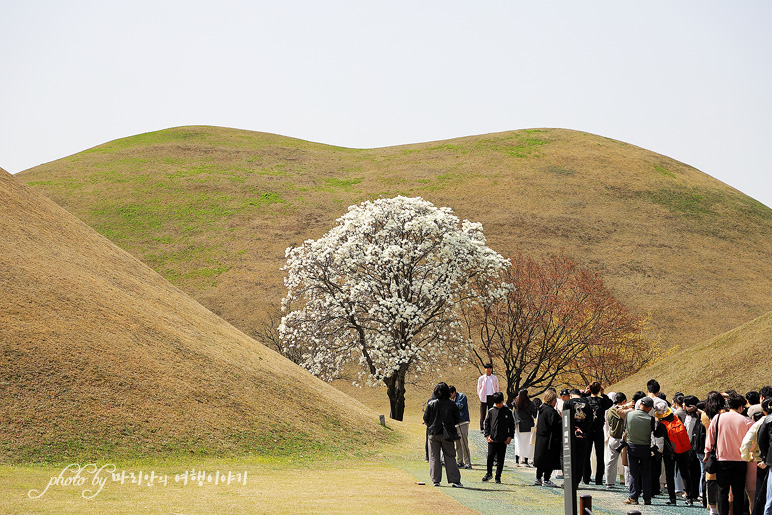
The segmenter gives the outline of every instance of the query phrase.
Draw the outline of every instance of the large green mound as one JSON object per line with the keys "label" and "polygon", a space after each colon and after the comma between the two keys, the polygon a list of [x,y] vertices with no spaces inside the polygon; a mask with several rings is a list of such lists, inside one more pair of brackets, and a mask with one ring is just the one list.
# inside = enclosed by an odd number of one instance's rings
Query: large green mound
{"label": "large green mound", "polygon": [[211,127],[182,127],[120,139],[19,174],[19,178],[43,193],[249,335],[284,294],[281,270],[285,247],[323,235],[350,204],[384,195],[422,196],[437,205],[451,207],[462,218],[483,222],[490,246],[505,255],[519,251],[536,256],[565,252],[603,275],[604,280],[628,305],[641,314],[652,312],[655,329],[661,330],[666,344],[689,346],[738,326],[772,309],[772,210],[690,166],[632,145],[582,132],[553,129],[526,130],[453,139],[447,141],[377,149],[357,150],[321,145],[275,135]]}
{"label": "large green mound", "polygon": [[136,259],[113,244],[67,212],[0,169],[0,421],[0,462],[15,462],[155,456],[248,454],[267,455],[360,452],[362,445],[382,440],[386,433],[377,423],[377,415],[360,403],[315,378],[219,318]]}

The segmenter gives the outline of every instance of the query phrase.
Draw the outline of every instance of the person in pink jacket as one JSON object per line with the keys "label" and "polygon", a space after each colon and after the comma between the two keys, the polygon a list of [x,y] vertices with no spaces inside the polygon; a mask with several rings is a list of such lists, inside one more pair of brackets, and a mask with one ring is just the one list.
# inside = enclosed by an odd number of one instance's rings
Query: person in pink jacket
{"label": "person in pink jacket", "polygon": [[743,439],[749,429],[753,425],[753,421],[742,414],[746,402],[745,398],[739,395],[730,395],[727,401],[727,411],[716,415],[711,421],[706,439],[705,448],[706,460],[708,455],[715,447],[718,464],[716,479],[718,493],[717,498],[717,506],[719,515],[728,515],[730,511],[729,493],[730,489],[734,492],[733,499],[733,514],[743,513],[744,504],[745,478],[747,470],[747,466],[741,455],[741,447]]}
{"label": "person in pink jacket", "polygon": [[488,411],[493,405],[493,394],[499,391],[499,384],[497,376],[492,374],[493,364],[489,362],[484,365],[485,373],[478,378],[477,387],[477,393],[480,400],[480,431],[484,434],[484,422]]}

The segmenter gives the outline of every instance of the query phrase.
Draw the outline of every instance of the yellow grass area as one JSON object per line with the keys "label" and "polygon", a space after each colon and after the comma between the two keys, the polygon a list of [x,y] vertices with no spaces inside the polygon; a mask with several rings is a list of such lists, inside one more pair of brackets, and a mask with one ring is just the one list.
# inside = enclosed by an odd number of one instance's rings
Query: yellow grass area
{"label": "yellow grass area", "polygon": [[733,389],[742,394],[772,384],[772,377],[765,357],[772,344],[772,311],[756,319],[730,331],[683,350],[676,350],[666,357],[606,390],[624,391],[629,397],[637,390],[645,391],[647,380],[654,378],[659,382],[662,390],[670,399],[675,392],[696,395],[703,399],[710,390],[724,391]]}
{"label": "yellow grass area", "polygon": [[198,457],[229,455],[287,456],[312,452],[341,456],[367,454],[370,446],[399,437],[379,425],[376,413],[261,345],[197,303],[138,260],[124,252],[64,210],[0,170],[0,292],[0,462],[50,461],[179,455]]}
{"label": "yellow grass area", "polygon": [[[207,460],[187,459],[175,463],[153,462],[116,464],[115,477],[105,469],[98,474],[92,469],[85,469],[80,476],[86,479],[82,485],[54,483],[46,491],[46,486],[61,475],[62,480],[77,476],[72,467],[62,474],[63,467],[39,466],[0,466],[0,496],[3,500],[2,514],[19,515],[72,513],[95,514],[229,514],[252,513],[291,514],[367,513],[378,514],[476,514],[431,485],[418,485],[419,480],[391,464],[391,460],[420,459],[423,440],[423,427],[416,420],[405,423],[392,423],[396,430],[409,435],[401,444],[384,447],[384,455],[364,459],[316,460],[307,456],[299,460],[211,459]],[[184,481],[184,473],[192,471],[205,471],[210,479]],[[132,483],[131,472],[137,479],[141,471],[143,475],[143,483]],[[226,480],[215,485],[214,475],[219,472]],[[149,477],[153,473],[157,474],[153,486],[148,486]],[[106,479],[101,489],[98,481],[94,484],[94,477]],[[121,472],[126,472],[124,483],[120,484]],[[226,482],[229,471],[232,475],[232,483]],[[110,463],[101,461],[99,468]]]}

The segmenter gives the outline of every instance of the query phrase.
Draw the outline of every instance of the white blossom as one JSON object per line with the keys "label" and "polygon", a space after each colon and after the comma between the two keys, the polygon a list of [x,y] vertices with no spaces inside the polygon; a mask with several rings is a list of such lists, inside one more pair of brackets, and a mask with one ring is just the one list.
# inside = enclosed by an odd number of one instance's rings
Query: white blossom
{"label": "white blossom", "polygon": [[435,362],[445,351],[448,341],[464,341],[455,307],[467,299],[469,279],[475,275],[494,275],[507,261],[488,247],[480,223],[460,222],[449,207],[438,208],[423,198],[398,197],[354,204],[329,232],[317,240],[306,240],[301,246],[286,249],[285,282],[287,293],[281,304],[287,312],[278,329],[287,346],[297,345],[303,349],[303,367],[326,380],[334,379],[349,360],[358,357],[368,381],[381,381],[400,375],[403,382],[407,369],[422,362]]}

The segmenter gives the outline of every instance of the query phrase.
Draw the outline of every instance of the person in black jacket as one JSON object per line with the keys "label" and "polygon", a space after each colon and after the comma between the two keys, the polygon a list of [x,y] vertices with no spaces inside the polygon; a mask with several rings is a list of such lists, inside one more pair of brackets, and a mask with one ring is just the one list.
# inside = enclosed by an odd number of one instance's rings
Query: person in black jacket
{"label": "person in black jacket", "polygon": [[515,434],[514,438],[515,460],[516,464],[521,464],[528,466],[530,460],[532,464],[534,448],[531,444],[531,434],[535,424],[534,420],[537,414],[537,410],[535,404],[529,397],[526,389],[521,389],[514,400],[511,407],[515,422]]}
{"label": "person in black jacket", "polygon": [[576,389],[570,390],[571,398],[563,403],[563,411],[569,410],[570,414],[570,432],[571,436],[570,441],[572,460],[571,472],[572,482],[575,488],[577,488],[582,477],[585,461],[586,443],[586,436],[593,421],[593,412],[586,398],[582,396],[580,390]]}
{"label": "person in black jacket", "polygon": [[435,387],[434,394],[435,399],[429,401],[423,416],[424,422],[427,426],[429,449],[430,476],[435,486],[439,486],[442,478],[441,451],[444,456],[447,480],[454,487],[462,487],[460,480],[460,472],[456,461],[455,448],[455,441],[459,436],[456,430],[456,426],[460,421],[460,413],[457,405],[450,398],[450,391],[447,383],[441,382]]}
{"label": "person in black jacket", "polygon": [[495,458],[496,461],[496,471],[495,482],[500,484],[503,468],[507,445],[511,443],[515,430],[515,424],[513,415],[511,411],[504,403],[504,397],[502,392],[495,392],[493,395],[494,406],[488,411],[484,424],[484,435],[488,443],[487,460],[487,472],[481,481],[489,481],[492,477],[492,469]]}
{"label": "person in black jacket", "polygon": [[689,435],[692,451],[688,464],[691,481],[691,491],[686,492],[688,497],[692,499],[697,499],[703,495],[702,489],[704,480],[703,463],[706,433],[706,429],[701,420],[701,416],[702,412],[697,407],[699,400],[695,395],[686,395],[683,400],[683,405],[686,415],[684,424]]}
{"label": "person in black jacket", "polygon": [[[770,437],[770,424],[772,424],[772,397],[768,394],[761,403],[762,409],[761,418],[762,416],[761,425],[757,428],[756,437],[756,444],[759,450],[756,474],[757,472],[756,492],[751,515],[764,515],[764,511],[767,498],[767,485],[769,469],[769,459],[770,453],[769,449]],[[762,452],[759,442],[760,432],[767,434],[764,438],[765,444],[765,448]]]}
{"label": "person in black jacket", "polygon": [[550,479],[552,471],[560,469],[560,459],[562,448],[562,420],[555,408],[557,401],[557,394],[549,389],[544,396],[544,401],[539,408],[536,429],[534,459],[534,465],[537,467],[535,485],[542,485],[548,487],[557,487]]}
{"label": "person in black jacket", "polygon": [[602,485],[605,468],[605,437],[604,428],[606,411],[614,405],[611,399],[603,392],[603,388],[599,382],[596,381],[587,387],[585,399],[592,410],[593,414],[592,423],[588,425],[588,430],[585,436],[585,454],[583,476],[583,483],[590,484],[592,477],[592,471],[591,456],[593,445],[595,448],[596,464],[595,485]]}
{"label": "person in black jacket", "polygon": [[[767,468],[772,467],[772,449],[769,448],[772,443],[772,415],[767,415],[759,428],[757,432],[757,443],[759,448],[760,454],[764,459]],[[765,515],[772,513],[772,472],[767,472],[766,497],[763,513]],[[769,404],[767,408],[772,408]]]}

